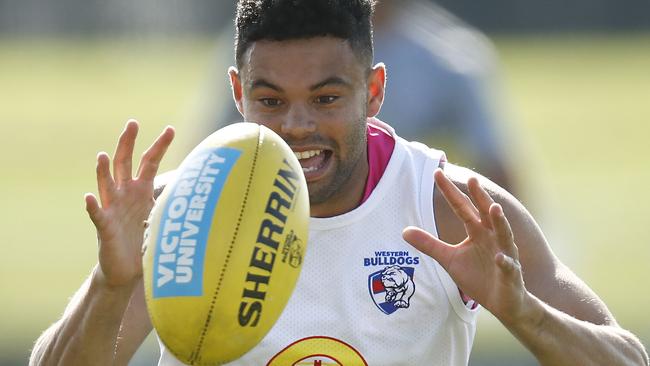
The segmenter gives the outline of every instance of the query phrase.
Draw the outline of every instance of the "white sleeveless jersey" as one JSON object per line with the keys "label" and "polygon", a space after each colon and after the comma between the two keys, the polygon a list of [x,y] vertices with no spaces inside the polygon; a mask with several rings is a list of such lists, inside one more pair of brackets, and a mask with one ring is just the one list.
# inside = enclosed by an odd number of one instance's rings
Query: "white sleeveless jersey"
{"label": "white sleeveless jersey", "polygon": [[[411,225],[419,226],[437,235],[433,207],[434,171],[444,157],[442,152],[396,137],[395,149],[380,181],[366,201],[354,210],[336,217],[311,219],[309,243],[299,280],[291,298],[276,324],[260,343],[240,359],[227,364],[231,366],[284,366],[301,365],[318,366],[333,365],[358,366],[467,365],[475,331],[477,310],[466,307],[455,284],[443,268],[434,260],[416,250],[401,238],[403,227]],[[182,365],[163,345],[159,365]]]}

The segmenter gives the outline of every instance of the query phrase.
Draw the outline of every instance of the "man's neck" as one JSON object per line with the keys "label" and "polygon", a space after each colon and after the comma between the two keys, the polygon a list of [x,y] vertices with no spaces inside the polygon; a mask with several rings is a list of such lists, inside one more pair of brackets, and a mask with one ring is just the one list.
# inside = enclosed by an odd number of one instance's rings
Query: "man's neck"
{"label": "man's neck", "polygon": [[[351,197],[343,198],[332,198],[327,201],[328,205],[311,205],[311,217],[329,217],[339,215],[353,210],[359,206],[368,199],[376,187],[384,173],[389,162],[395,146],[395,137],[388,131],[392,129],[387,125],[375,118],[368,119],[367,133],[367,143],[366,156],[360,161],[365,162],[364,166],[358,175],[366,178],[364,179],[352,179],[357,182],[364,182],[361,193]],[[355,185],[355,192],[359,188]]]}

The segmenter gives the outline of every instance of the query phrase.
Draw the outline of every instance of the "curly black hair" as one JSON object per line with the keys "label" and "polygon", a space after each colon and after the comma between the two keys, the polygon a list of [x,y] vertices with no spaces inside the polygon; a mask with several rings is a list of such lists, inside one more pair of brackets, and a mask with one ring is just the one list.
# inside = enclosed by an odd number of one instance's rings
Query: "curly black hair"
{"label": "curly black hair", "polygon": [[274,40],[278,41],[296,39],[302,39],[323,36],[331,36],[347,40],[360,61],[370,66],[373,59],[372,30],[372,15],[374,10],[375,0],[238,0],[235,22],[236,29],[235,42],[235,52],[237,67],[241,68],[243,62],[242,58],[251,43],[260,40]]}

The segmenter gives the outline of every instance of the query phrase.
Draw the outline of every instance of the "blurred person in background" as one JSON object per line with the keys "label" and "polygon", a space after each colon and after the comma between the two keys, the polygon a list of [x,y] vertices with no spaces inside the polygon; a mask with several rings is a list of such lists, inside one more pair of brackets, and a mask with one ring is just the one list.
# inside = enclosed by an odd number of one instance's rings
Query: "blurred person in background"
{"label": "blurred person in background", "polygon": [[496,73],[496,59],[492,44],[482,33],[466,24],[434,2],[421,0],[383,0],[377,4],[374,22],[375,58],[387,64],[388,81],[387,96],[379,115],[380,120],[392,121],[392,125],[405,139],[425,142],[431,146],[439,146],[450,153],[458,163],[475,169],[511,192],[516,191],[508,164],[503,155],[504,135],[499,129],[502,118],[499,113]]}

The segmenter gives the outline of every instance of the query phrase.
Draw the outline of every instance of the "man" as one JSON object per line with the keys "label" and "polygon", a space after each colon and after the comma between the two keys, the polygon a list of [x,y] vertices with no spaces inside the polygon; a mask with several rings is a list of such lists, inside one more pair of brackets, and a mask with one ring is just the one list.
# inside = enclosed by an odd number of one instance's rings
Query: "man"
{"label": "man", "polygon": [[[238,2],[236,54],[237,67],[229,70],[235,102],[244,119],[264,124],[280,134],[298,155],[308,183],[311,207],[310,242],[300,280],[281,318],[262,342],[232,365],[290,365],[305,362],[351,365],[466,365],[475,329],[477,302],[494,314],[544,365],[648,365],[647,353],[635,336],[620,328],[602,301],[554,256],[534,220],[516,199],[499,187],[461,167],[446,163],[442,152],[400,139],[390,127],[375,119],[383,101],[386,73],[383,64],[372,65],[371,0],[346,1],[242,0]],[[68,306],[62,318],[40,336],[32,353],[31,364],[126,364],[151,328],[143,299],[141,253],[143,224],[153,204],[154,178],[159,163],[175,132],[168,127],[142,157],[136,176],[132,177],[132,156],[138,123],[130,120],[118,142],[111,175],[109,157],[104,153],[98,154],[97,175],[100,202],[91,194],[86,196],[87,210],[97,229],[99,241],[99,264]],[[160,365],[179,365],[178,361],[163,347]]]}

